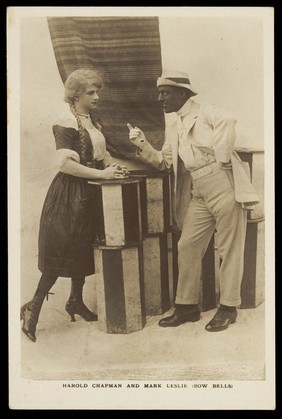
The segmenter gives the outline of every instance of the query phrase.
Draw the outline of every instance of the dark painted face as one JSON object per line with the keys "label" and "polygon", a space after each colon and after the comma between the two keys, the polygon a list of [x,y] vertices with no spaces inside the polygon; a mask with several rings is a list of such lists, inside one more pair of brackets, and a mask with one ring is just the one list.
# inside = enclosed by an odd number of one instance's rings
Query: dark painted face
{"label": "dark painted face", "polygon": [[160,102],[162,102],[164,112],[166,113],[177,112],[184,104],[188,99],[189,97],[185,91],[185,90],[178,87],[168,86],[159,86],[158,89],[159,93],[158,100]]}

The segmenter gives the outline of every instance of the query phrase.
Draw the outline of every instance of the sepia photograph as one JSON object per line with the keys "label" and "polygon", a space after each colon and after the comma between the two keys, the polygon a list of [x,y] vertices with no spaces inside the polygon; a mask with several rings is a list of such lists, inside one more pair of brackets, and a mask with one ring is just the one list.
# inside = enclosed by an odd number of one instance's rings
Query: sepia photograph
{"label": "sepia photograph", "polygon": [[274,139],[274,9],[270,7],[7,7],[8,151],[8,243],[9,409],[169,410],[275,410]]}

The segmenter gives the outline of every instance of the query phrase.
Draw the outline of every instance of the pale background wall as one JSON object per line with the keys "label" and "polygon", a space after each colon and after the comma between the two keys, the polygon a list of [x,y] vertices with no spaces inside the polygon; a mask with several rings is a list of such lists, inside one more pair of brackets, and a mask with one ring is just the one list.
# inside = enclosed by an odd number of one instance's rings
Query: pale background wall
{"label": "pale background wall", "polygon": [[[263,129],[263,76],[263,42],[262,23],[259,18],[217,17],[160,17],[160,28],[163,68],[172,68],[187,71],[194,86],[200,92],[196,100],[215,103],[232,111],[238,119],[237,129],[238,137],[237,146],[264,148]],[[46,18],[42,17],[25,17],[21,19],[20,44],[20,85],[21,131],[20,145],[21,149],[21,222],[22,241],[25,252],[36,252],[39,217],[47,189],[56,171],[53,165],[55,145],[51,129],[52,122],[63,107],[63,87],[56,64]],[[127,162],[130,167],[132,162]]]}

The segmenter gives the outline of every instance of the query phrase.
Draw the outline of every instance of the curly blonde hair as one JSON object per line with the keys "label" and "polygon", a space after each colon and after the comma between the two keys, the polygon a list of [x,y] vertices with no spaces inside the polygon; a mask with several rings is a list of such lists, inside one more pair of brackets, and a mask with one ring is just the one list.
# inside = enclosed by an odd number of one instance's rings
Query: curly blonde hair
{"label": "curly blonde hair", "polygon": [[[100,88],[103,86],[103,80],[100,72],[96,70],[90,69],[77,69],[71,73],[68,77],[65,82],[65,93],[64,98],[67,103],[69,103],[71,112],[73,113],[77,121],[81,145],[81,163],[86,165],[86,148],[85,135],[83,125],[77,112],[74,104],[75,102],[75,98],[80,97],[86,90],[89,85],[94,85]],[[96,124],[91,115],[92,121],[96,127]]]}
{"label": "curly blonde hair", "polygon": [[95,85],[99,88],[103,87],[103,81],[101,73],[97,70],[89,69],[77,69],[71,73],[68,77],[65,82],[65,94],[64,98],[66,102],[70,104],[74,104],[75,98],[81,96],[86,90],[89,85]]}

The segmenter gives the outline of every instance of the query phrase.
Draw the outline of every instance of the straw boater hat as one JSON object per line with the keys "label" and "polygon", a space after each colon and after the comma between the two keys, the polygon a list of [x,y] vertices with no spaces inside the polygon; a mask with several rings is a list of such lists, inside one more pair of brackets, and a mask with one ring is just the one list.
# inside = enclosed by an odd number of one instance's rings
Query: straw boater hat
{"label": "straw boater hat", "polygon": [[182,87],[187,89],[194,93],[195,95],[197,94],[196,90],[192,87],[187,73],[171,70],[165,70],[167,71],[163,71],[162,75],[157,80],[157,87],[161,86],[170,85],[168,86]]}

